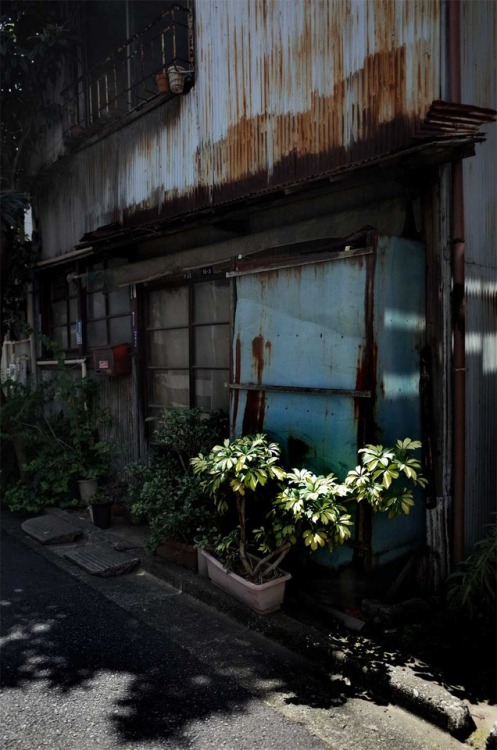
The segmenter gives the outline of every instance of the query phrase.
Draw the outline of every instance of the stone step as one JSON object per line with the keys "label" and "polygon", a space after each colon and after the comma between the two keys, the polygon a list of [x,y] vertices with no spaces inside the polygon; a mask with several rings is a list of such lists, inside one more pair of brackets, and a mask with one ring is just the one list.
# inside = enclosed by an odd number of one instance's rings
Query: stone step
{"label": "stone step", "polygon": [[139,564],[140,558],[132,555],[125,552],[119,551],[107,544],[89,544],[69,550],[64,553],[64,557],[77,565],[92,575],[103,577],[109,577],[124,574],[130,571]]}
{"label": "stone step", "polygon": [[83,535],[83,531],[79,526],[56,516],[44,515],[42,516],[30,519],[22,523],[21,527],[24,533],[43,544],[63,544],[72,542]]}

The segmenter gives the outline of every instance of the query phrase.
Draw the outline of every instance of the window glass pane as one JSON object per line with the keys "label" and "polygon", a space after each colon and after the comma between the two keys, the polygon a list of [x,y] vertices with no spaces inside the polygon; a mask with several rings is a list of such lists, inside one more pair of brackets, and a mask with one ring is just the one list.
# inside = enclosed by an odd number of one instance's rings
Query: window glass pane
{"label": "window glass pane", "polygon": [[195,370],[195,406],[210,411],[221,409],[228,409],[229,399],[229,391],[225,384],[229,382],[229,370],[217,370],[213,371],[207,370]]}
{"label": "window glass pane", "polygon": [[52,332],[52,336],[53,340],[57,343],[62,350],[68,350],[67,337],[67,330],[65,326],[61,328],[54,328]]}
{"label": "window glass pane", "polygon": [[87,343],[90,348],[101,346],[105,346],[108,344],[107,337],[107,327],[105,321],[98,321],[96,322],[89,322],[87,325]]}
{"label": "window glass pane", "polygon": [[77,343],[76,330],[76,325],[71,325],[70,328],[70,349],[76,349],[78,345]]}
{"label": "window glass pane", "polygon": [[75,322],[78,318],[78,302],[77,298],[73,298],[69,300],[69,306],[70,322]]}
{"label": "window glass pane", "polygon": [[113,345],[121,343],[131,343],[132,339],[131,328],[131,320],[129,315],[121,317],[115,318],[109,320],[110,328],[110,344]]}
{"label": "window glass pane", "polygon": [[229,290],[230,288],[228,279],[220,281],[215,281],[198,283],[194,285],[194,323],[207,322],[229,322],[229,312],[230,299]]}
{"label": "window glass pane", "polygon": [[55,326],[59,326],[67,322],[67,310],[66,301],[54,303],[52,305],[52,321]]}
{"label": "window glass pane", "polygon": [[229,367],[229,325],[211,325],[209,326],[199,326],[194,329],[194,347],[195,365],[202,367]]}
{"label": "window glass pane", "polygon": [[161,367],[189,367],[188,329],[176,329],[176,330],[149,332],[149,361],[152,366]]}
{"label": "window glass pane", "polygon": [[130,310],[130,303],[129,288],[125,286],[125,288],[114,291],[108,294],[109,315],[114,315],[122,313],[128,313]]}
{"label": "window glass pane", "polygon": [[188,287],[184,286],[178,288],[154,291],[150,292],[148,298],[148,327],[153,328],[183,326],[188,325]]}
{"label": "window glass pane", "polygon": [[168,408],[174,408],[189,407],[189,375],[188,370],[172,371],[150,371],[150,402],[155,405],[159,404]]}
{"label": "window glass pane", "polygon": [[67,276],[60,276],[52,281],[52,295],[51,297],[52,301],[58,301],[62,300],[66,298],[70,295],[70,286],[67,282]]}
{"label": "window glass pane", "polygon": [[93,294],[89,294],[87,297],[87,310],[88,320],[92,319],[105,317],[106,313],[105,302],[105,298],[104,293],[98,292]]}
{"label": "window glass pane", "polygon": [[114,257],[115,258],[110,258],[107,262],[107,268],[116,268],[124,265],[128,262],[126,258],[122,258]]}

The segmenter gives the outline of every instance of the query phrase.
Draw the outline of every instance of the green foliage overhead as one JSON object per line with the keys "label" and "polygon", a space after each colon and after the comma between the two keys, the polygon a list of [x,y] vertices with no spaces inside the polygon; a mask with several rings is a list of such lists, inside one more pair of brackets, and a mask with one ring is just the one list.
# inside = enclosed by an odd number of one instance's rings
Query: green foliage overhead
{"label": "green foliage overhead", "polygon": [[29,181],[29,161],[39,137],[60,115],[60,108],[50,94],[50,85],[53,89],[58,82],[64,63],[70,53],[72,37],[69,26],[60,22],[61,3],[41,0],[17,2],[6,0],[2,5],[2,14],[0,18],[0,63],[2,71],[0,87],[0,101],[2,110],[1,127],[1,169],[4,188],[28,190]]}
{"label": "green foliage overhead", "polygon": [[38,259],[38,248],[24,236],[24,214],[28,207],[32,182],[34,178],[33,157],[40,153],[40,141],[44,134],[61,116],[60,104],[55,101],[55,95],[65,61],[72,57],[72,37],[69,24],[61,24],[59,17],[62,9],[72,5],[48,0],[4,0],[1,5],[0,28],[0,176],[0,208],[1,230],[0,255],[0,336],[9,329],[12,338],[24,335],[26,286],[31,281],[33,268]]}

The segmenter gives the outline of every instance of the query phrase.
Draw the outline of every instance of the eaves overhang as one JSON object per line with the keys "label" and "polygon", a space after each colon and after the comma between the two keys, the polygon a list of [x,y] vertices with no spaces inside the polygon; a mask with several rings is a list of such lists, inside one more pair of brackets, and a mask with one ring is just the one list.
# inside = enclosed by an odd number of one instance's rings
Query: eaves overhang
{"label": "eaves overhang", "polygon": [[492,109],[437,100],[432,103],[426,116],[417,129],[410,144],[406,147],[324,171],[320,173],[249,192],[242,196],[212,203],[207,206],[190,207],[171,216],[152,219],[148,217],[141,223],[139,215],[133,215],[133,226],[117,224],[99,228],[84,235],[73,251],[62,256],[40,262],[39,268],[54,265],[95,253],[108,252],[147,240],[180,231],[201,221],[211,223],[234,209],[257,210],[258,206],[269,201],[276,204],[287,199],[291,195],[326,189],[330,185],[365,170],[388,168],[398,168],[415,171],[460,160],[475,155],[475,144],[485,141],[485,134],[481,130],[482,125],[495,121],[497,112]]}

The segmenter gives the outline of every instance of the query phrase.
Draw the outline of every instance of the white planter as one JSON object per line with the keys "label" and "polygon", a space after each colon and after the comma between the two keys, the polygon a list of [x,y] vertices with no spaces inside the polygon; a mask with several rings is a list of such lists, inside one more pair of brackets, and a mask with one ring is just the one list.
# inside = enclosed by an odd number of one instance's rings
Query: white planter
{"label": "white planter", "polygon": [[176,94],[180,94],[184,91],[185,78],[187,74],[186,70],[180,66],[170,66],[168,69],[168,73],[169,85],[171,93]]}
{"label": "white planter", "polygon": [[291,574],[285,573],[278,577],[261,584],[255,584],[250,582],[238,575],[225,569],[219,561],[204,550],[199,550],[199,557],[206,559],[209,578],[216,586],[222,589],[257,613],[266,614],[278,610],[283,602],[286,582],[291,578]]}
{"label": "white planter", "polygon": [[202,554],[203,550],[201,548],[197,548],[198,556],[198,574],[204,578],[209,578],[207,558]]}
{"label": "white planter", "polygon": [[85,504],[89,504],[90,499],[94,495],[98,488],[98,480],[78,480],[79,491],[81,499]]}

